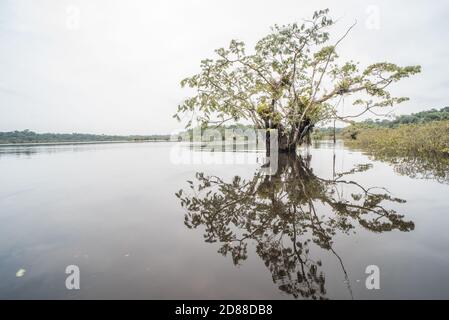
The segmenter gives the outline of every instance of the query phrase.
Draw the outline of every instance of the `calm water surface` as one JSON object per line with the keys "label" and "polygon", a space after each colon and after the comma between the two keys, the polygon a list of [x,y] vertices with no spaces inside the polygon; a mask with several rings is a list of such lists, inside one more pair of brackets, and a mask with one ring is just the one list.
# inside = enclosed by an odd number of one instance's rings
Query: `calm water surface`
{"label": "calm water surface", "polygon": [[[374,160],[358,151],[349,150],[340,143],[336,146],[323,142],[304,150],[301,160],[280,156],[277,173],[270,176],[262,174],[263,154],[238,149],[233,152],[203,151],[169,143],[150,143],[64,146],[0,147],[0,298],[40,298],[235,299],[279,299],[328,298],[332,299],[449,298],[449,194],[448,171],[444,166],[435,174],[413,162],[395,163]],[[81,290],[67,290],[65,268],[69,265],[78,265],[81,273]],[[367,290],[365,286],[367,265],[377,265],[380,270],[380,290]],[[16,274],[21,268],[26,271],[20,278]]]}

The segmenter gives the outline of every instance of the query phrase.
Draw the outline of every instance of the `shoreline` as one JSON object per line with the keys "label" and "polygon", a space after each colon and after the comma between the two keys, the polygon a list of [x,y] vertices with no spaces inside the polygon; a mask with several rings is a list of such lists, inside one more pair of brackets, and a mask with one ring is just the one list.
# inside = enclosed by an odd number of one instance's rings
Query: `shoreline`
{"label": "shoreline", "polygon": [[6,143],[4,144],[0,143],[0,147],[19,147],[46,146],[69,145],[73,145],[96,144],[107,144],[130,143],[137,143],[160,142],[173,142],[169,140],[141,140],[137,141],[127,140],[117,140],[115,141],[83,141],[63,142],[65,141],[57,142],[41,142],[19,143]]}

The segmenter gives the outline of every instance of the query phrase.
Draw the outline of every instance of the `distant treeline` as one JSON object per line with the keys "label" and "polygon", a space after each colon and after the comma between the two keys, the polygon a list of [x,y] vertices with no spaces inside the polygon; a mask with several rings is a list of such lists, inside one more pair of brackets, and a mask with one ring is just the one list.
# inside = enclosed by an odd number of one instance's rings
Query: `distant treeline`
{"label": "distant treeline", "polygon": [[[22,131],[0,132],[0,144],[21,143],[48,143],[71,142],[125,141],[170,140],[170,135],[131,135],[127,136],[115,135],[104,135],[73,133],[69,134],[47,133],[37,133],[27,130]],[[384,119],[382,120],[377,119],[375,120],[370,119],[355,123],[345,128],[336,128],[336,135],[341,138],[350,138],[355,139],[361,130],[369,128],[396,128],[402,125],[406,125],[413,124],[418,125],[431,122],[449,120],[449,106],[439,110],[433,109],[407,115],[398,116],[391,120]],[[333,137],[334,127],[318,128],[314,130],[313,139],[326,139]],[[232,125],[215,127],[208,127],[218,130],[224,138],[226,129],[239,129],[244,130],[254,128],[249,125],[236,124]],[[192,129],[181,134],[186,134],[191,137],[192,135]]]}
{"label": "distant treeline", "polygon": [[[334,132],[334,127],[316,127],[312,134],[312,139],[317,140],[329,139],[333,138]],[[337,137],[340,135],[343,129],[343,128],[336,127],[335,129],[335,133]]]}
{"label": "distant treeline", "polygon": [[359,123],[372,126],[376,126],[392,128],[397,127],[402,124],[419,124],[431,122],[436,121],[449,120],[449,107],[446,107],[439,110],[433,109],[416,113],[413,113],[409,115],[403,115],[397,116],[392,120],[386,120],[388,119],[381,120],[377,119],[375,120],[369,119]]}
{"label": "distant treeline", "polygon": [[200,130],[201,134],[204,135],[206,129],[207,130],[214,130],[218,132],[224,140],[226,134],[226,130],[241,130],[241,133],[243,133],[247,130],[254,130],[254,126],[250,125],[238,124],[239,123],[236,124],[219,126],[215,126],[197,127],[194,129],[189,129],[179,134],[179,136],[185,139],[192,139],[194,130]]}
{"label": "distant treeline", "polygon": [[38,133],[28,130],[22,131],[0,132],[0,144],[23,143],[50,143],[73,142],[88,142],[109,141],[134,141],[157,140],[169,140],[170,136],[168,135],[132,135],[128,136],[112,135],[101,135],[91,134],[73,133],[69,134],[47,133]]}

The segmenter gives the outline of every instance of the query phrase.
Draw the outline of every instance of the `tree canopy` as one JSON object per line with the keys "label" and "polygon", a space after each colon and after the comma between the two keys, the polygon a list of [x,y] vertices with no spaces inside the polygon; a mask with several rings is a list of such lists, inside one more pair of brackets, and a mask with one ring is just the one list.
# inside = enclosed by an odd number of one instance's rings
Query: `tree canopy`
{"label": "tree canopy", "polygon": [[335,24],[327,9],[315,12],[311,20],[306,20],[301,24],[274,25],[269,34],[258,41],[252,51],[248,51],[244,42],[232,39],[228,47],[215,50],[216,58],[201,60],[200,72],[181,81],[181,85],[193,88],[195,93],[180,104],[174,117],[180,120],[182,115],[188,115],[187,128],[195,122],[205,125],[215,124],[220,125],[229,121],[250,120],[256,128],[275,129],[279,130],[279,149],[292,151],[309,136],[315,124],[320,121],[339,117],[336,110],[336,103],[339,97],[357,93],[364,94],[354,101],[354,105],[360,107],[360,115],[374,108],[390,106],[407,100],[407,97],[395,97],[387,90],[391,84],[416,73],[420,72],[420,66],[407,66],[403,67],[387,62],[374,63],[360,70],[359,63],[352,61],[342,62],[338,60],[337,47],[355,25],[350,26],[339,39],[331,43],[328,30]]}

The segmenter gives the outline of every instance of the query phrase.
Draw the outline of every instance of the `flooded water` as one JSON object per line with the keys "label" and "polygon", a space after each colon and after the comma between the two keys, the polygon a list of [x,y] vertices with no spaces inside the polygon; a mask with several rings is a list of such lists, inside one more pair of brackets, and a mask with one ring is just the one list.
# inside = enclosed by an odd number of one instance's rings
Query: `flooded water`
{"label": "flooded water", "polygon": [[[334,299],[449,298],[449,190],[447,163],[433,158],[430,166],[418,161],[397,161],[371,157],[337,144],[322,142],[302,151],[302,158],[279,156],[277,170],[270,175],[263,172],[264,153],[237,148],[231,152],[197,150],[175,143],[139,143],[21,147],[0,147],[0,298],[55,298],[214,299],[282,299],[325,298]],[[68,290],[65,285],[68,265],[78,266],[80,271],[80,290]],[[378,269],[379,289],[367,290],[366,280],[373,267]]]}

